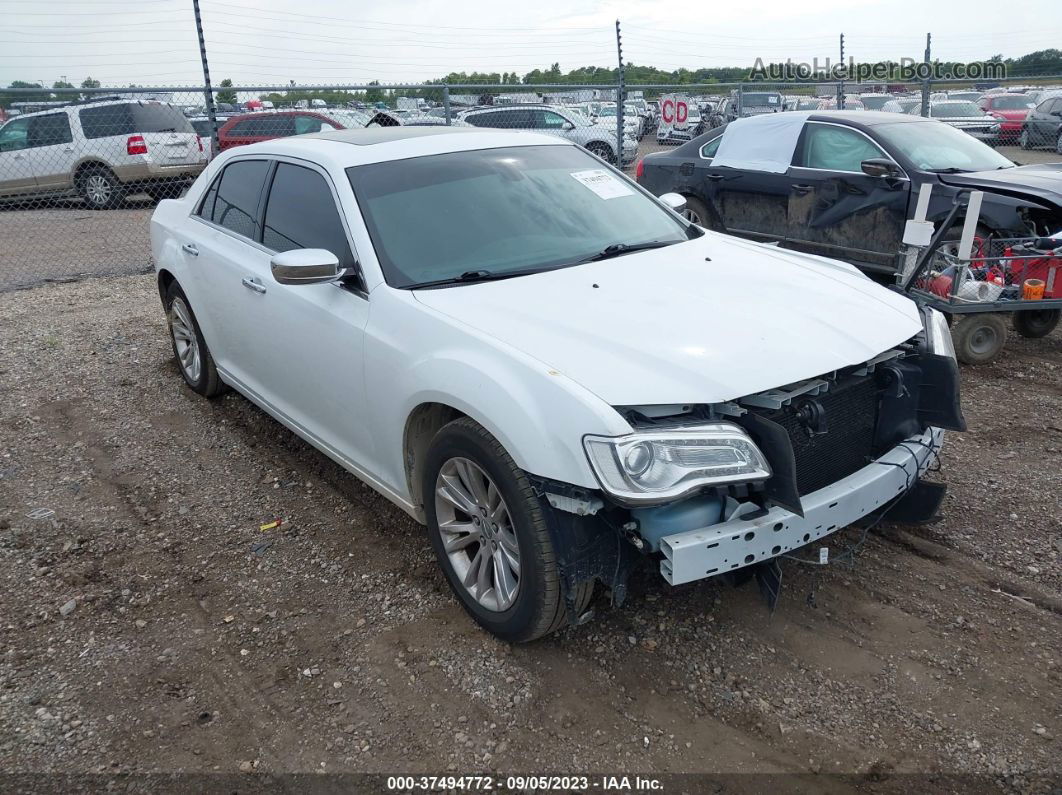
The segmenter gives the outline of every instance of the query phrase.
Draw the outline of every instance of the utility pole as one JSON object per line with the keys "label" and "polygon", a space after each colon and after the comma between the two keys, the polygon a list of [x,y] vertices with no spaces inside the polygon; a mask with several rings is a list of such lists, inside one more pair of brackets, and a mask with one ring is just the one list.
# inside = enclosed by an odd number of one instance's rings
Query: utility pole
{"label": "utility pole", "polygon": [[[839,110],[845,109],[845,90],[844,71],[842,71],[838,85],[837,106]],[[841,70],[845,70],[845,38],[842,32],[839,39],[840,61]]]}
{"label": "utility pole", "polygon": [[218,135],[218,128],[215,107],[210,78],[205,41],[200,10],[199,0],[192,0],[200,50],[204,82],[204,91],[207,113],[210,121],[212,134],[212,148],[215,152],[219,148]]}
{"label": "utility pole", "polygon": [[931,59],[931,33],[926,33],[926,45],[924,57],[925,70],[922,89],[921,116],[925,117],[929,116],[930,83],[929,74],[929,67]]}
{"label": "utility pole", "polygon": [[616,137],[616,167],[623,170],[624,117],[625,83],[625,76],[622,49],[620,20],[616,19],[616,37],[618,64]]}

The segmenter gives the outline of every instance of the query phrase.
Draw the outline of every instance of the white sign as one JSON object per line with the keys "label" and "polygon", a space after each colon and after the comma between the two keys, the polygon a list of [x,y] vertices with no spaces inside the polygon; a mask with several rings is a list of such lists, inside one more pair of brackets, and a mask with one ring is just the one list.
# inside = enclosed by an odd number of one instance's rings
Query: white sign
{"label": "white sign", "polygon": [[660,101],[660,119],[659,126],[665,134],[673,128],[683,130],[688,127],[688,100],[685,96],[673,94],[663,95]]}
{"label": "white sign", "polygon": [[634,192],[604,169],[592,169],[576,172],[572,172],[571,176],[603,199],[611,199],[631,195]]}

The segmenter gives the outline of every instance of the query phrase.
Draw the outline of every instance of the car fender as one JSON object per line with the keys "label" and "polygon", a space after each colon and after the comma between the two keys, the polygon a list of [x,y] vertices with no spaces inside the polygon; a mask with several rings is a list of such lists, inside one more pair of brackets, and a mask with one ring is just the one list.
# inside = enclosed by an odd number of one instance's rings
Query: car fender
{"label": "car fender", "polygon": [[407,424],[416,409],[426,404],[442,404],[470,417],[494,435],[522,470],[536,475],[588,488],[598,487],[585,455],[581,441],[585,434],[621,435],[632,431],[628,423],[611,406],[560,372],[512,347],[419,303],[410,292],[381,286],[370,295],[373,308],[365,354],[368,412],[374,428],[375,470],[394,491],[409,496],[404,445]]}
{"label": "car fender", "polygon": [[[1030,209],[1053,211],[1052,207],[1032,199],[1000,192],[989,188],[985,188],[980,217],[980,222],[990,230],[1016,236],[1027,235],[1027,226],[1023,211]],[[954,186],[938,185],[931,198],[927,219],[936,223],[942,222],[952,208],[957,190]]]}

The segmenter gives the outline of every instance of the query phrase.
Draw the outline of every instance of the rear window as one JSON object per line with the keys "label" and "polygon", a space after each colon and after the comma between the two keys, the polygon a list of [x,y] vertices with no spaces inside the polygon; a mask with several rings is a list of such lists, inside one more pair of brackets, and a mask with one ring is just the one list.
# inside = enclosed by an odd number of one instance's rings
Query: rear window
{"label": "rear window", "polygon": [[155,103],[139,104],[128,103],[84,108],[78,112],[84,136],[89,139],[138,134],[165,132],[194,133],[194,129],[182,112],[173,106]]}

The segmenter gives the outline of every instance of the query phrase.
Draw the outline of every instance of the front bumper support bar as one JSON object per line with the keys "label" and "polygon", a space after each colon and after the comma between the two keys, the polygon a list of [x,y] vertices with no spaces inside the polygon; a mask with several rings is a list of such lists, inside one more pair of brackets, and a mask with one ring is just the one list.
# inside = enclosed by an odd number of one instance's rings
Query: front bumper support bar
{"label": "front bumper support bar", "polygon": [[721,574],[785,554],[826,536],[887,505],[912,487],[930,465],[941,445],[943,430],[931,428],[922,434],[903,441],[876,460],[852,474],[826,487],[802,497],[803,518],[779,506],[772,507],[768,512],[749,519],[737,517],[725,522],[663,537],[660,545],[664,556],[660,564],[661,574],[672,586]]}

